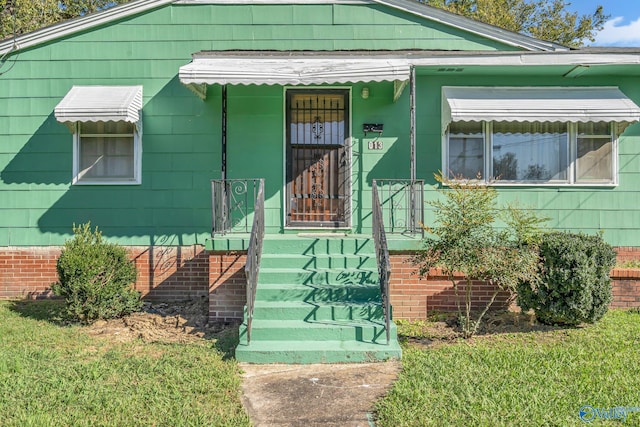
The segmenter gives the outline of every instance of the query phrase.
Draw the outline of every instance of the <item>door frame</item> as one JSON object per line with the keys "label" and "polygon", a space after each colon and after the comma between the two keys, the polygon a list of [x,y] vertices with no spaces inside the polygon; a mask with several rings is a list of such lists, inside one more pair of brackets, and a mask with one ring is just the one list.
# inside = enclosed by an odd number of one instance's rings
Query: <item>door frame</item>
{"label": "door frame", "polygon": [[[282,192],[282,223],[285,230],[351,230],[353,226],[352,220],[353,214],[352,192],[353,170],[352,150],[353,142],[352,130],[353,104],[352,102],[353,86],[283,86],[282,99],[283,116],[282,120],[283,132],[282,153],[283,163],[282,175],[283,179]],[[288,120],[287,101],[287,90],[296,90],[323,91],[340,90],[347,91],[348,113],[348,125],[345,129],[345,152],[347,156],[347,171],[345,172],[347,176],[345,194],[345,225],[341,226],[299,225],[288,225],[288,192],[287,171],[288,167],[287,160],[287,124]]]}

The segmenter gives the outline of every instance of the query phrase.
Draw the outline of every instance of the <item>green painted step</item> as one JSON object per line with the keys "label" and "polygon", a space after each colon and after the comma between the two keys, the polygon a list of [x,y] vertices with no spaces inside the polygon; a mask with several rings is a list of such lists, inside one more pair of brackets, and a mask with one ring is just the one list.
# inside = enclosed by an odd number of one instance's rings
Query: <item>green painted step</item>
{"label": "green painted step", "polygon": [[269,302],[256,300],[254,308],[254,320],[302,320],[308,321],[327,320],[382,320],[384,317],[382,306],[378,303],[360,303],[338,302],[323,303],[321,302],[306,302],[298,301],[294,302],[282,301]]}
{"label": "green painted step", "polygon": [[[386,335],[384,321],[314,321],[308,322],[297,320],[262,320],[252,325],[252,340],[265,340],[269,341],[278,340],[313,341],[345,341],[349,340],[382,344],[386,344]],[[246,323],[240,327],[240,342],[246,344]],[[390,330],[395,338],[396,328],[393,323]]]}
{"label": "green painted step", "polygon": [[339,254],[358,255],[362,254],[369,255],[375,253],[375,248],[372,238],[364,237],[340,237],[322,238],[300,237],[293,235],[266,235],[263,244],[263,254],[286,254],[309,255],[334,255]]}
{"label": "green painted step", "polygon": [[303,255],[289,254],[263,254],[261,261],[261,268],[291,268],[314,269],[366,269],[377,270],[377,265],[375,255],[371,254],[352,255],[344,254]]}
{"label": "green painted step", "polygon": [[260,283],[257,289],[256,296],[256,301],[292,301],[315,302],[330,302],[334,301],[347,302],[380,302],[380,290],[377,284],[373,285],[365,284],[342,285],[322,284],[315,285],[311,284],[276,284]]}
{"label": "green painted step", "polygon": [[286,269],[282,268],[261,268],[259,274],[258,281],[260,284],[269,283],[273,284],[286,283],[313,284],[333,284],[337,285],[356,284],[374,284],[378,283],[377,271],[366,269],[313,269],[291,268]]}
{"label": "green painted step", "polygon": [[252,340],[250,345],[239,344],[236,349],[235,356],[238,361],[252,363],[289,363],[300,364],[323,363],[368,362],[382,361],[392,359],[400,359],[402,352],[397,340],[393,340],[388,344],[367,343],[353,340],[345,341],[298,341],[290,340],[282,341]]}
{"label": "green painted step", "polygon": [[246,314],[244,323],[240,329],[240,343],[236,350],[236,360],[253,363],[334,363],[375,361],[401,357],[395,324],[391,322],[389,343],[387,343],[373,240],[368,236],[347,236],[338,234],[330,237],[290,235],[265,237],[256,295],[250,343],[247,343]]}

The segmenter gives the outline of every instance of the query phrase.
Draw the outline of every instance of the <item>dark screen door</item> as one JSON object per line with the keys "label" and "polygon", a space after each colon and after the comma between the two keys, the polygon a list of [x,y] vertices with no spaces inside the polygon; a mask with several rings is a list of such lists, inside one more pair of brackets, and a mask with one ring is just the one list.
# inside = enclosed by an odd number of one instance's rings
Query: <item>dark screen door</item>
{"label": "dark screen door", "polygon": [[348,192],[349,170],[348,149],[347,145],[349,125],[348,90],[295,90],[287,90],[287,225],[292,226],[333,227],[343,227],[348,225],[347,217],[349,209]]}

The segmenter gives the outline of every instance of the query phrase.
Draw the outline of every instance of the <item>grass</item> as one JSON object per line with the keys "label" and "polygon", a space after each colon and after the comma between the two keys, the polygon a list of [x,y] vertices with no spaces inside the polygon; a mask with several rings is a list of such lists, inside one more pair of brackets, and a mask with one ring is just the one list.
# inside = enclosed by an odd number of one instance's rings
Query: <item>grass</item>
{"label": "grass", "polygon": [[66,326],[59,322],[61,307],[58,301],[6,302],[0,304],[0,425],[10,426],[249,426],[249,419],[240,402],[240,381],[239,368],[233,360],[223,360],[224,353],[216,348],[214,341],[205,341],[201,344],[162,344],[137,341],[121,343],[88,335],[79,326]]}
{"label": "grass", "polygon": [[[586,425],[579,417],[580,408],[588,404],[595,408],[640,407],[640,311],[610,311],[599,323],[581,328],[539,332],[500,334],[431,347],[417,347],[404,342],[403,369],[392,390],[377,404],[378,426],[506,426],[527,425],[570,426]],[[624,425],[640,426],[640,412],[628,413]],[[617,421],[606,421],[596,418],[592,423],[609,425]]]}

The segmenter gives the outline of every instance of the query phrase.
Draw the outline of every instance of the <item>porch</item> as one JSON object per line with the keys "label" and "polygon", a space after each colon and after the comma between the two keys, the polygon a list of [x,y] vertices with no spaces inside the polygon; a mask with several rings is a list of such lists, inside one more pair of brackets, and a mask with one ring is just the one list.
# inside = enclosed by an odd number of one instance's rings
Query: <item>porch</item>
{"label": "porch", "polygon": [[[389,249],[397,251],[412,251],[418,248],[422,234],[423,210],[423,182],[407,180],[373,180],[371,192],[371,234],[353,233],[343,229],[316,228],[284,230],[280,233],[265,233],[264,180],[212,180],[212,236],[205,247],[216,260],[210,264],[210,271],[218,275],[219,286],[214,286],[210,295],[210,316],[218,316],[229,311],[229,300],[224,295],[241,293],[244,284],[246,306],[242,309],[243,320],[236,356],[239,360],[257,363],[293,363],[356,362],[399,358],[401,354],[393,321],[389,287],[390,265]],[[243,269],[244,277],[232,277],[239,267]]]}

